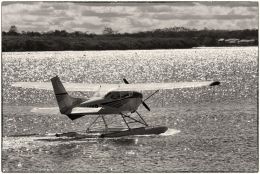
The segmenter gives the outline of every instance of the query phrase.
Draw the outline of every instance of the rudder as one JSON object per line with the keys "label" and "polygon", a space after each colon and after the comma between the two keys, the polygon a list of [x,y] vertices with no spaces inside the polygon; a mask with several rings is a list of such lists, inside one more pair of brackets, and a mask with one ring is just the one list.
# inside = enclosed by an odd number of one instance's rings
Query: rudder
{"label": "rudder", "polygon": [[69,115],[71,112],[72,108],[76,106],[82,102],[82,99],[76,98],[74,98],[68,95],[68,94],[60,80],[58,76],[54,77],[51,80],[53,88],[56,98],[61,114]]}

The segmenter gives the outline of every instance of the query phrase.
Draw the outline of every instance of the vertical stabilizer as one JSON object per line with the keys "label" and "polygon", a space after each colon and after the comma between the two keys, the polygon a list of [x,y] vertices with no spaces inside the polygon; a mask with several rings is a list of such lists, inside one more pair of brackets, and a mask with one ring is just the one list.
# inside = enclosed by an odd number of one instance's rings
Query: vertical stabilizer
{"label": "vertical stabilizer", "polygon": [[74,98],[68,95],[68,94],[60,80],[58,76],[54,77],[51,80],[53,88],[56,98],[61,114],[69,115],[71,112],[72,108],[76,107],[78,105],[82,102],[82,99],[76,98]]}
{"label": "vertical stabilizer", "polygon": [[55,95],[64,95],[68,94],[65,89],[58,76],[54,77],[51,79]]}

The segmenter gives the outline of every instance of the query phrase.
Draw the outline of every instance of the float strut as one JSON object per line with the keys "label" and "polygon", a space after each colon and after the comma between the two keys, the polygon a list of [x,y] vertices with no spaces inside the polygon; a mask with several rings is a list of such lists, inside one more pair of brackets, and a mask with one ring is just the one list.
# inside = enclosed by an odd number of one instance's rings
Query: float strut
{"label": "float strut", "polygon": [[124,117],[125,117],[121,112],[121,115],[123,119],[129,130],[131,130],[131,129],[126,121]]}
{"label": "float strut", "polygon": [[142,120],[145,125],[148,126],[148,125],[142,117],[137,111],[135,111]]}
{"label": "float strut", "polygon": [[108,129],[108,126],[105,119],[103,115],[102,114],[102,118],[105,125],[105,128]]}
{"label": "float strut", "polygon": [[88,132],[93,124],[97,121],[100,116],[101,115],[97,116],[95,120],[90,124],[86,131]]}

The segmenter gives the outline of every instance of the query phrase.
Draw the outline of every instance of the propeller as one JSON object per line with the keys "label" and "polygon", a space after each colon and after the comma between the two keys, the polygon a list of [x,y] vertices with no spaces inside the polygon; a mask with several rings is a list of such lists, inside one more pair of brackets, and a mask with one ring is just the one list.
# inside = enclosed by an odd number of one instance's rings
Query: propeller
{"label": "propeller", "polygon": [[149,111],[150,111],[150,109],[144,101],[142,101],[143,106]]}
{"label": "propeller", "polygon": [[[150,109],[146,103],[142,100],[142,103],[145,108],[149,111],[150,111]],[[124,77],[123,80],[125,84],[129,84],[129,83]]]}

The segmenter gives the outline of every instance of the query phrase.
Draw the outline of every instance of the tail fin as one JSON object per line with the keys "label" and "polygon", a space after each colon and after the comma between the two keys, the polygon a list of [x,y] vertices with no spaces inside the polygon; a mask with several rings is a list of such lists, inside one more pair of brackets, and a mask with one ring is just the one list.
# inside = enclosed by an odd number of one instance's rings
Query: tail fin
{"label": "tail fin", "polygon": [[56,98],[61,114],[69,115],[71,112],[72,108],[76,107],[78,105],[82,102],[82,99],[76,98],[74,98],[68,95],[68,94],[60,80],[58,76],[51,78],[51,80],[52,84]]}

